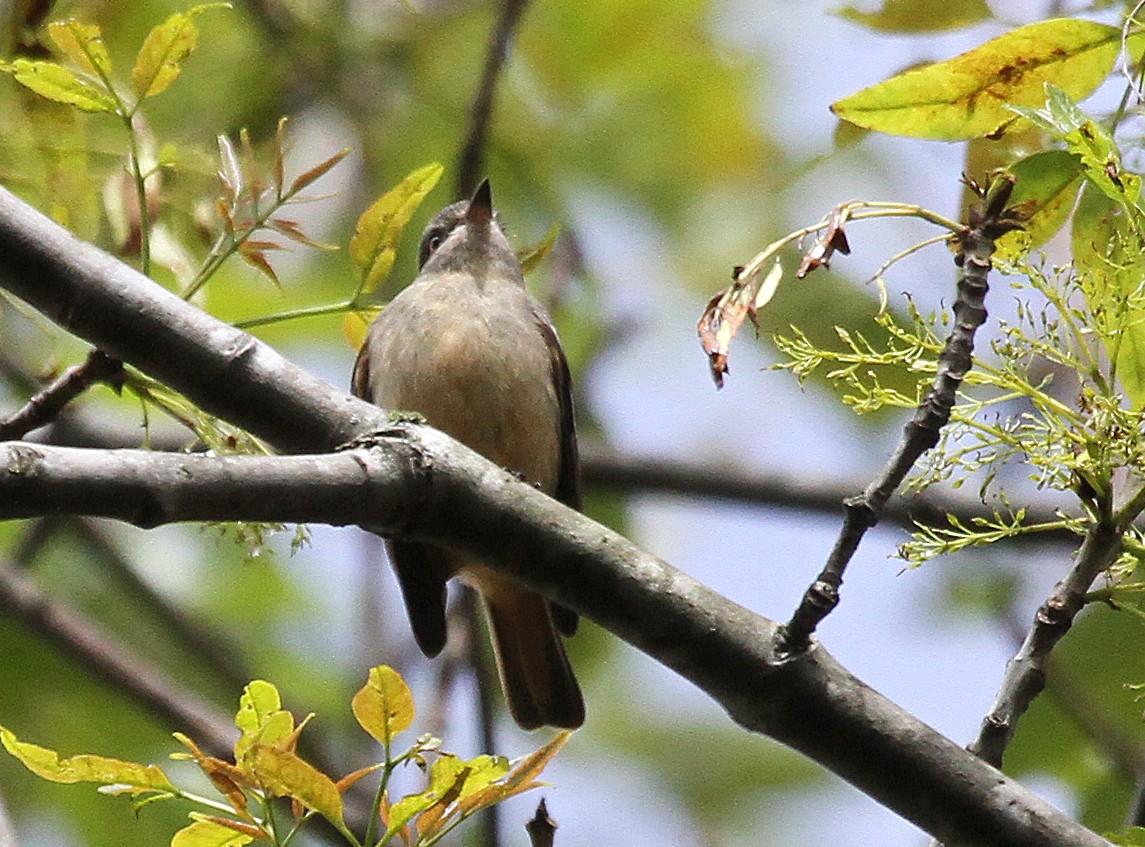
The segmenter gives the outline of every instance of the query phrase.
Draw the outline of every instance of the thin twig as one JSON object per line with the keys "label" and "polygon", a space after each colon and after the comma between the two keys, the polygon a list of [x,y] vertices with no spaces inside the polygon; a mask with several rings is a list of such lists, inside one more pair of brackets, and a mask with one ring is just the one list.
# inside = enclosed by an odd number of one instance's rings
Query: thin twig
{"label": "thin twig", "polygon": [[473,101],[469,116],[467,134],[458,162],[458,197],[467,197],[475,188],[481,175],[488,131],[492,118],[498,78],[509,56],[509,45],[516,27],[527,5],[527,0],[505,0],[492,34],[480,84]]}
{"label": "thin twig", "polygon": [[[468,587],[462,592],[460,609],[466,630],[467,663],[475,671],[477,700],[479,743],[481,749],[490,753],[497,749],[494,721],[496,710],[493,692],[499,690],[496,670],[488,655],[482,653],[482,646],[489,642],[482,631],[481,613],[477,592]],[[495,847],[500,844],[499,805],[489,806],[481,818],[479,843],[485,847]]]}
{"label": "thin twig", "polygon": [[558,826],[555,820],[551,818],[548,812],[544,798],[539,801],[534,817],[525,825],[532,847],[553,847]]}
{"label": "thin twig", "polygon": [[808,589],[790,621],[779,631],[778,648],[781,653],[798,653],[806,650],[817,626],[837,605],[844,572],[867,530],[878,524],[888,501],[917,460],[937,443],[942,428],[948,422],[963,377],[970,370],[975,331],[984,323],[987,315],[984,302],[995,239],[1021,225],[1006,208],[1015,179],[1004,173],[982,193],[983,207],[971,212],[971,223],[956,236],[958,251],[955,260],[961,271],[954,308],[955,322],[940,358],[933,386],[904,430],[902,439],[881,474],[862,494],[844,499],[844,524],[822,572]]}
{"label": "thin twig", "polygon": [[69,403],[96,383],[112,380],[122,372],[122,363],[94,349],[81,364],[70,367],[52,383],[30,399],[25,406],[7,418],[0,421],[0,441],[21,439],[30,431],[51,422]]}
{"label": "thin twig", "polygon": [[1007,664],[1002,684],[991,708],[983,722],[978,736],[967,749],[995,767],[1001,767],[1004,753],[1016,730],[1018,721],[1045,686],[1046,666],[1052,649],[1071,627],[1076,616],[1085,603],[1085,594],[1095,579],[1115,561],[1121,550],[1121,533],[1107,523],[1097,523],[1087,532],[1074,565],[1066,577],[1057,584],[1049,597],[1038,609],[1033,624],[1017,653]]}

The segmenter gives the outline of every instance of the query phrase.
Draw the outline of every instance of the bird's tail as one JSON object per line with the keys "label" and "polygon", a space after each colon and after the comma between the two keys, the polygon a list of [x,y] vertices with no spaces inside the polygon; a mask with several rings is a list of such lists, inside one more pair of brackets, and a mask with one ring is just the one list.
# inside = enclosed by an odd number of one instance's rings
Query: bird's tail
{"label": "bird's tail", "polygon": [[521,727],[528,730],[549,726],[574,729],[583,724],[585,716],[584,701],[560,637],[554,627],[548,602],[539,595],[513,584],[501,584],[495,592],[482,591],[492,636],[492,641],[498,670],[512,716]]}

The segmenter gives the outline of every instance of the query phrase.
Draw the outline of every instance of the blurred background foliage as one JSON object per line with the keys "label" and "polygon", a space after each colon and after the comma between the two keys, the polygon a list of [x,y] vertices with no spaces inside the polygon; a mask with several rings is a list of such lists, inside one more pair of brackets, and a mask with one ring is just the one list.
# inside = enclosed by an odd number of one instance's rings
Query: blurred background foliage
{"label": "blurred background foliage", "polygon": [[[911,223],[867,241],[846,273],[822,272],[813,283],[784,286],[764,317],[763,344],[738,352],[730,389],[716,397],[692,329],[705,301],[762,245],[856,196],[917,202],[954,216],[961,202],[958,173],[1004,153],[837,133],[826,104],[919,60],[943,58],[1053,10],[1049,5],[907,0],[849,6],[779,0],[537,0],[526,7],[502,75],[483,168],[514,243],[526,247],[559,223],[558,245],[530,282],[552,308],[575,372],[583,444],[588,455],[634,454],[720,468],[772,470],[834,493],[878,467],[900,424],[884,417],[858,423],[815,384],[802,394],[786,375],[764,375],[768,333],[794,322],[819,342],[841,324],[874,337],[875,294],[861,282],[890,255],[919,238]],[[414,276],[416,235],[430,214],[457,197],[457,160],[499,5],[472,0],[235,0],[233,10],[200,15],[201,40],[172,88],[144,108],[145,127],[164,162],[160,220],[190,257],[206,252],[218,186],[216,136],[246,129],[265,156],[280,117],[289,115],[287,179],[349,146],[351,155],[312,189],[324,198],[296,209],[308,234],[345,247],[360,211],[417,166],[440,160],[447,174],[412,223],[384,296]],[[0,525],[0,567],[14,568],[48,598],[94,620],[122,648],[155,663],[182,686],[229,715],[246,678],[273,679],[296,714],[318,711],[323,753],[346,773],[368,757],[346,707],[370,665],[391,662],[414,683],[424,715],[436,714],[437,672],[413,647],[378,543],[359,534],[314,527],[312,544],[291,557],[289,530],[253,548],[226,528],[172,527],[145,533],[117,526],[54,519]],[[557,784],[548,808],[560,824],[557,844],[921,843],[922,836],[792,753],[739,732],[711,703],[587,623],[571,647],[589,702],[589,721],[546,775]],[[823,639],[854,670],[953,737],[969,741],[1019,631],[1068,558],[1057,548],[996,563],[967,555],[948,567],[895,579],[894,530],[881,534]],[[1022,725],[1009,765],[1099,830],[1119,827],[1141,763],[1140,708],[1124,685],[1142,680],[1141,625],[1096,609],[1061,646],[1060,680]],[[587,511],[759,612],[786,615],[825,555],[835,521],[784,506],[728,506],[590,486]],[[94,675],[0,601],[0,721],[26,739],[60,750],[159,762],[170,749],[173,727]],[[51,104],[0,76],[0,182],[88,239],[133,262],[108,220],[108,197],[123,190],[124,132],[113,119]],[[166,844],[185,811],[162,803],[133,819],[124,802],[35,780],[10,758],[0,756],[0,791],[25,846]],[[226,320],[243,320],[346,299],[357,281],[346,254],[298,248],[270,255],[282,287],[234,259],[208,284],[197,302]],[[46,57],[40,23],[72,16],[99,24],[122,77],[149,28],[188,5],[174,0],[0,2],[4,55]],[[0,300],[0,396],[5,414],[87,350],[14,301]],[[256,334],[334,383],[347,385],[353,355],[335,315],[263,325]],[[96,424],[129,441],[144,441],[140,404],[100,386],[87,393],[56,437],[90,437]],[[953,267],[939,247],[891,285],[936,306],[952,294]],[[464,675],[440,710],[447,747],[474,753],[472,685]],[[512,756],[537,745],[500,720],[499,751]],[[169,445],[192,440],[151,413],[149,435]],[[511,805],[502,825],[513,844],[532,809]]]}

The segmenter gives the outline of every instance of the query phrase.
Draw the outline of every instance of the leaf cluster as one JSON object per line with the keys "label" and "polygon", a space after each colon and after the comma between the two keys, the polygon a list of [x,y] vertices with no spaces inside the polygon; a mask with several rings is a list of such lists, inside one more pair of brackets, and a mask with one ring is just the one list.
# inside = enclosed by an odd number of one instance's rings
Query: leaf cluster
{"label": "leaf cluster", "polygon": [[[408,847],[429,847],[475,813],[538,786],[541,773],[571,735],[564,731],[533,753],[513,763],[499,756],[481,755],[468,760],[440,749],[441,741],[425,734],[401,752],[393,742],[414,723],[413,695],[399,673],[384,665],[371,669],[366,683],[353,697],[351,707],[358,724],[382,746],[383,760],[336,779],[322,772],[297,753],[299,737],[314,715],[298,721],[282,705],[277,687],[263,680],[251,681],[240,698],[234,724],[240,731],[231,762],[208,754],[183,733],[174,736],[189,752],[172,754],[173,759],[194,761],[221,799],[198,795],[178,787],[160,767],[93,755],[62,758],[55,751],[22,741],[8,729],[0,726],[0,744],[39,778],[58,783],[96,783],[103,794],[133,796],[136,813],[152,803],[176,799],[186,800],[204,810],[189,812],[192,822],[172,836],[171,847],[238,847],[259,840],[286,847],[315,815],[323,817],[352,847],[380,847],[398,840]],[[380,771],[380,782],[363,836],[355,835],[346,819],[343,795],[355,783]],[[426,773],[426,788],[393,800],[388,793],[392,773],[409,764]],[[288,815],[274,803],[280,797],[289,801]]]}

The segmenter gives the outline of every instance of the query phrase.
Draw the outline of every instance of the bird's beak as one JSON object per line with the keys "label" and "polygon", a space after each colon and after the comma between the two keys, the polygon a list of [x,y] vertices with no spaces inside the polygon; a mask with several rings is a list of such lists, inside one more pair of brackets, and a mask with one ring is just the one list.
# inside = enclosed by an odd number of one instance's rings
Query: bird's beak
{"label": "bird's beak", "polygon": [[490,184],[486,177],[479,185],[469,203],[466,213],[466,222],[472,224],[482,224],[487,223],[492,219],[493,213]]}

